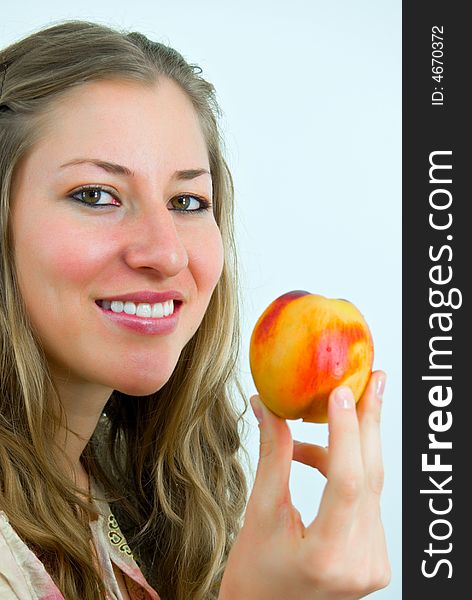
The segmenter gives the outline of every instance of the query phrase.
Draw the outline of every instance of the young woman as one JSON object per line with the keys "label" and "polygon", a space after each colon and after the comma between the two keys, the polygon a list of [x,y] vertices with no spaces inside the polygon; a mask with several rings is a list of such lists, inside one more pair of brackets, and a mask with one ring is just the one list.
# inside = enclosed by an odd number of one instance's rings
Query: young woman
{"label": "young woman", "polygon": [[[379,419],[385,372],[374,372],[356,411],[349,388],[339,387],[329,397],[329,448],[293,443],[287,423],[264,408],[256,394],[250,399],[260,423],[261,451],[253,491],[249,498],[240,455],[239,416],[233,404],[235,390],[245,397],[236,374],[239,344],[238,281],[233,226],[233,185],[223,154],[214,88],[179,53],[138,33],[125,33],[85,21],[68,21],[37,32],[0,52],[0,598],[90,600],[115,599],[220,600],[353,600],[388,584],[389,567],[379,506],[382,478]],[[290,500],[288,481],[292,458],[319,469],[328,480],[316,519],[306,528]]]}

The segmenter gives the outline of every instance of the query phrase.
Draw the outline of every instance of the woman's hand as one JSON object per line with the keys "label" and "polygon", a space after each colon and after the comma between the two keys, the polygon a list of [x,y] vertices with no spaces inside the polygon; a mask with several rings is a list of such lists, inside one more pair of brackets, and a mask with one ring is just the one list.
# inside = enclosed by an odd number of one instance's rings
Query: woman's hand
{"label": "woman's hand", "polygon": [[[330,394],[328,411],[329,427],[329,444],[327,448],[307,443],[294,444],[286,421],[276,416],[262,404],[257,395],[250,397],[253,409],[260,422],[260,455],[253,489],[247,506],[244,523],[229,555],[220,590],[219,600],[356,600],[388,585],[390,578],[390,569],[380,511],[380,496],[383,485],[383,470],[380,439],[380,423],[381,399],[386,376],[381,370],[372,374],[364,394],[355,407],[351,390],[345,386],[338,387]],[[305,527],[297,509],[292,505],[289,488],[289,478],[292,458],[317,469],[328,477],[317,516],[309,526]]]}

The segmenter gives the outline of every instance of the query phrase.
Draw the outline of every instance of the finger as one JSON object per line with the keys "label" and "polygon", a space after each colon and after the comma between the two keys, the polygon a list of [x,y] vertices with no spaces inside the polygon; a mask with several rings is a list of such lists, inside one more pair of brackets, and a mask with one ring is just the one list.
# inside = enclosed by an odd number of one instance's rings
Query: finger
{"label": "finger", "polygon": [[253,489],[248,504],[246,514],[257,512],[259,518],[263,517],[267,518],[266,524],[273,525],[278,515],[281,506],[285,507],[290,500],[289,481],[293,447],[291,432],[285,420],[272,413],[261,401],[259,395],[253,395],[250,400],[255,415],[259,422],[260,436],[260,447],[258,464]]}
{"label": "finger", "polygon": [[309,526],[320,530],[334,541],[340,538],[345,539],[351,529],[360,499],[363,486],[363,471],[359,427],[352,390],[346,386],[341,386],[330,392],[328,408],[329,435],[327,481],[320,504],[317,519]]}
{"label": "finger", "polygon": [[382,371],[376,371],[372,374],[365,391],[357,406],[357,410],[359,421],[362,454],[366,481],[366,488],[372,498],[377,502],[383,487],[384,472],[383,467],[381,444],[380,425],[382,397],[386,381],[386,374]]}
{"label": "finger", "polygon": [[294,440],[293,455],[292,459],[296,461],[317,469],[327,478],[327,470],[328,452],[327,448],[317,445],[309,443],[305,443]]}

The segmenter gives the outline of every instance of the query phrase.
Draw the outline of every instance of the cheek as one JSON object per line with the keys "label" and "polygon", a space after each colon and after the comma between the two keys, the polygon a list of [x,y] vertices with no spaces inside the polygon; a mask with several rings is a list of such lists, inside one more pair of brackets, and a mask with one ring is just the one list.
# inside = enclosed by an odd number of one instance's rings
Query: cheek
{"label": "cheek", "polygon": [[224,249],[220,231],[216,223],[212,227],[193,241],[191,249],[189,252],[189,265],[198,288],[200,292],[205,292],[211,295],[219,280],[223,269],[224,261]]}
{"label": "cheek", "polygon": [[66,299],[68,290],[73,291],[77,300],[77,289],[92,279],[106,258],[107,245],[89,231],[83,231],[78,235],[77,228],[62,218],[59,223],[49,219],[47,223],[36,222],[33,227],[18,228],[22,233],[14,238],[15,259],[20,287],[24,298],[29,304],[40,297],[42,302],[55,302]]}

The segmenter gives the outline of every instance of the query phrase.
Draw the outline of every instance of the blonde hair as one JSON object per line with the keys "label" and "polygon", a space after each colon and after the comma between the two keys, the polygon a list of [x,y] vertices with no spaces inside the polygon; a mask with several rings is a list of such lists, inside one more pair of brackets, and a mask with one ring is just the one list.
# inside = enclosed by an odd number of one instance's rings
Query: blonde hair
{"label": "blonde hair", "polygon": [[[94,516],[88,504],[76,497],[78,491],[59,470],[53,442],[59,423],[60,398],[50,373],[41,342],[33,331],[19,290],[9,220],[12,181],[19,161],[41,136],[49,107],[70,89],[88,81],[106,80],[135,81],[148,86],[164,76],[176,81],[194,104],[207,145],[213,185],[214,214],[224,243],[224,268],[200,327],[182,351],[172,376],[160,390],[148,396],[131,398],[115,389],[106,405],[95,431],[82,456],[83,466],[102,486],[144,574],[163,599],[183,600],[216,599],[227,556],[239,528],[247,497],[247,485],[241,458],[248,458],[242,447],[239,429],[248,404],[237,373],[240,342],[238,269],[234,233],[233,179],[224,159],[218,120],[221,115],[212,84],[201,77],[200,67],[187,63],[178,51],[135,32],[118,31],[89,21],[64,21],[38,31],[0,51],[0,79],[3,83],[0,105],[0,506],[21,538],[41,556],[55,582],[67,600],[102,600],[106,591],[90,555],[90,530],[87,519]],[[244,411],[239,414],[234,403],[235,390],[243,400]]]}

